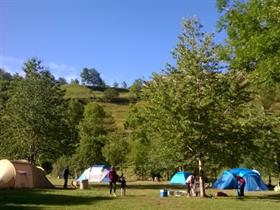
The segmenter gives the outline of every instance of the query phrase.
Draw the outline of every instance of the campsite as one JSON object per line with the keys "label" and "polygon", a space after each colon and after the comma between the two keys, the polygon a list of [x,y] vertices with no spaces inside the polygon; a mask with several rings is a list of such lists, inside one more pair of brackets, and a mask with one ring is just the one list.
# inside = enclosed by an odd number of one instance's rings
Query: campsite
{"label": "campsite", "polygon": [[[275,210],[280,208],[280,197],[279,193],[270,191],[268,192],[251,192],[247,194],[245,198],[239,200],[236,196],[236,190],[226,190],[230,197],[215,197],[202,199],[198,197],[194,198],[188,198],[185,196],[173,196],[165,198],[160,198],[159,189],[165,187],[170,190],[170,185],[167,183],[137,182],[128,183],[127,197],[110,197],[108,194],[108,184],[98,184],[92,185],[90,189],[86,190],[74,189],[69,189],[65,190],[61,189],[63,184],[62,180],[51,180],[59,189],[42,190],[38,189],[29,190],[25,189],[19,190],[0,191],[0,209],[30,209],[34,210],[53,209],[76,209],[81,210],[85,209],[108,210],[122,210],[127,209],[136,210],[143,209],[148,210],[161,209],[166,210],[175,209],[182,210],[186,209],[195,210],[207,209],[212,210],[222,210],[226,209],[235,210]],[[213,190],[207,190],[207,194],[214,194]]]}
{"label": "campsite", "polygon": [[[63,208],[72,209],[110,209],[114,210],[123,209],[171,209],[175,208],[180,210],[186,208],[195,210],[202,209],[234,209],[244,209],[265,210],[276,209],[280,207],[280,192],[268,191],[268,188],[259,188],[252,185],[258,183],[261,187],[263,182],[259,174],[257,179],[250,177],[251,172],[255,177],[257,172],[246,169],[233,169],[222,173],[212,187],[208,187],[206,191],[208,197],[204,199],[197,197],[186,197],[186,179],[192,174],[188,172],[178,172],[173,175],[170,181],[129,181],[127,185],[127,191],[126,196],[120,196],[119,184],[117,188],[116,197],[111,196],[108,191],[108,174],[110,167],[103,165],[95,165],[86,169],[76,180],[70,180],[71,183],[85,180],[89,181],[89,186],[74,186],[70,184],[67,189],[63,189],[63,179],[48,177],[38,171],[25,161],[16,161],[0,160],[0,166],[1,170],[0,179],[0,209],[32,209],[36,210],[45,209],[59,209]],[[242,173],[248,183],[255,188],[250,188],[246,189],[246,196],[241,198],[237,196],[235,182],[232,178],[232,173]],[[227,197],[219,197],[216,193],[222,190],[223,193],[227,193]],[[169,193],[163,196],[160,192],[163,189]],[[222,187],[216,186],[220,184],[224,185]],[[11,180],[14,181],[11,185]],[[227,177],[229,173],[231,176]]]}
{"label": "campsite", "polygon": [[0,210],[5,209],[41,210],[45,209],[152,210],[184,210],[280,210],[280,0],[0,0]]}

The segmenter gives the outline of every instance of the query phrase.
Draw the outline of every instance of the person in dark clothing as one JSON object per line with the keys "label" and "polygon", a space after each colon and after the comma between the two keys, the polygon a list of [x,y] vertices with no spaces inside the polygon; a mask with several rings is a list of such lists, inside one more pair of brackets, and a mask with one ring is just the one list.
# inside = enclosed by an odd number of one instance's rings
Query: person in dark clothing
{"label": "person in dark clothing", "polygon": [[235,176],[235,178],[237,182],[237,195],[241,197],[244,196],[244,190],[245,186],[246,182],[245,184],[245,179],[243,177],[239,176]]}
{"label": "person in dark clothing", "polygon": [[69,175],[71,175],[69,170],[69,166],[66,166],[66,167],[63,172],[64,184],[64,188],[67,188],[67,184]]}
{"label": "person in dark clothing", "polygon": [[126,181],[124,176],[122,175],[124,174],[122,174],[119,179],[121,191],[121,196],[125,196],[126,188]]}
{"label": "person in dark clothing", "polygon": [[114,194],[112,195],[116,196],[116,183],[118,180],[118,176],[114,166],[112,166],[110,171],[109,172],[109,176],[108,174],[109,178],[110,191],[110,195],[111,195],[113,190]]}

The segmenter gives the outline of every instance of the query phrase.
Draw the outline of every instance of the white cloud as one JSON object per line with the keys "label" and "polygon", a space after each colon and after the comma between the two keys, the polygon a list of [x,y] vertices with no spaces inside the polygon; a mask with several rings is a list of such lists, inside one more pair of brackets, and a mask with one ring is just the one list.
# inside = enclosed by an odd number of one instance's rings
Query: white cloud
{"label": "white cloud", "polygon": [[[73,79],[80,78],[80,74],[79,69],[73,66],[65,64],[61,64],[54,62],[43,62],[43,66],[45,66],[55,77],[56,78],[63,77],[69,82]],[[25,75],[22,69],[24,63],[27,59],[18,58],[9,56],[6,56],[0,55],[0,68],[4,69],[4,70],[13,74],[17,73],[21,75]]]}
{"label": "white cloud", "polygon": [[18,73],[21,75],[23,75],[23,71],[22,68],[24,61],[24,59],[17,58],[8,56],[4,56],[0,55],[0,68],[3,68],[4,70],[9,72],[13,74]]}
{"label": "white cloud", "polygon": [[71,80],[72,79],[79,79],[80,75],[79,73],[79,69],[73,66],[64,64],[60,64],[53,62],[48,62],[50,63],[46,63],[46,66],[55,77],[55,78],[64,77],[69,83]]}

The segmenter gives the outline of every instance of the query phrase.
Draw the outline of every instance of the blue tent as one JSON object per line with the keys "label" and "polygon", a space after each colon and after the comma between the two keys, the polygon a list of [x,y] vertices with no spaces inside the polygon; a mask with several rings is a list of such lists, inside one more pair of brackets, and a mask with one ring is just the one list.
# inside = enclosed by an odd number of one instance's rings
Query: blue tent
{"label": "blue tent", "polygon": [[268,190],[267,186],[264,183],[258,171],[245,168],[237,168],[225,171],[224,171],[222,175],[214,182],[213,187],[213,188],[222,189],[236,189],[237,187],[237,183],[234,176],[240,176],[244,178],[246,184],[245,185],[245,191],[263,191]]}
{"label": "blue tent", "polygon": [[171,184],[178,185],[186,185],[186,180],[191,173],[183,171],[179,171],[181,172],[178,172],[174,175],[173,176],[170,181]]}

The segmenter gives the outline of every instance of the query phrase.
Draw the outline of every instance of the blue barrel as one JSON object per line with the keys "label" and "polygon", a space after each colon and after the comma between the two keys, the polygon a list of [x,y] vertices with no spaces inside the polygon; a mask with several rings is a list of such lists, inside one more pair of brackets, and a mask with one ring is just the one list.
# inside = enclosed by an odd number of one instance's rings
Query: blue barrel
{"label": "blue barrel", "polygon": [[161,198],[169,196],[168,195],[168,191],[165,189],[160,189],[160,196]]}

